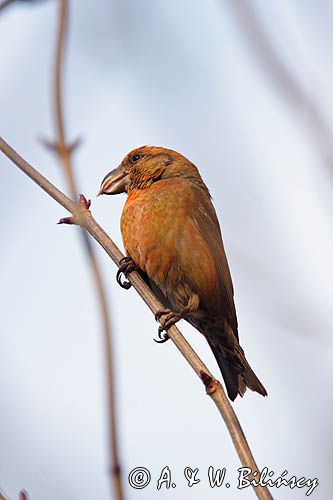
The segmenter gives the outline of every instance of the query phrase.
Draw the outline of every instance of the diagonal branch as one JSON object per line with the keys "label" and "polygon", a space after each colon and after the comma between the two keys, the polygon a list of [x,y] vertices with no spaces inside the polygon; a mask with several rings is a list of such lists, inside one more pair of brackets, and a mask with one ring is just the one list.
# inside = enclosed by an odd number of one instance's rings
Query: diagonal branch
{"label": "diagonal branch", "polygon": [[[120,500],[124,499],[119,453],[115,385],[115,374],[113,357],[111,324],[102,274],[87,231],[81,230],[82,241],[93,274],[103,328],[103,349],[105,360],[105,364],[107,388],[107,403],[108,437],[111,473],[116,499]],[[77,186],[72,159],[72,154],[79,141],[75,141],[70,145],[67,140],[66,136],[63,109],[62,87],[63,65],[66,39],[68,31],[68,0],[59,0],[59,13],[53,77],[54,111],[56,134],[56,140],[54,144],[44,140],[44,144],[56,154],[63,167],[63,169],[72,199],[77,199]]]}
{"label": "diagonal branch", "polygon": [[[216,380],[176,326],[172,326],[168,331],[168,334],[178,349],[196,373],[205,384],[207,393],[215,403],[226,425],[232,440],[243,466],[251,468],[253,472],[258,470],[256,463],[234,410],[227,398],[220,382]],[[54,199],[71,213],[83,228],[101,245],[117,266],[123,255],[108,235],[98,224],[92,216],[89,210],[77,204],[66,196],[20,156],[0,137],[0,150],[18,167]],[[154,314],[162,308],[161,304],[137,272],[133,271],[128,277],[133,286]],[[259,499],[268,500],[273,498],[266,487],[257,486],[254,491]]]}

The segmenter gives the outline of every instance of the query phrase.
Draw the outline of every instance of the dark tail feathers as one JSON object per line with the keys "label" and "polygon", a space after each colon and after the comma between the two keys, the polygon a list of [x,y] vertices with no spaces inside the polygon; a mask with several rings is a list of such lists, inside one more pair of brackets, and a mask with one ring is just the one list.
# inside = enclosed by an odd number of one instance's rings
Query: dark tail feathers
{"label": "dark tail feathers", "polygon": [[237,395],[243,396],[247,388],[260,394],[263,396],[267,396],[267,391],[255,374],[246,359],[243,350],[239,345],[235,345],[232,351],[219,346],[218,347],[209,339],[207,339],[216,359],[222,374],[226,387],[229,398],[234,401]]}

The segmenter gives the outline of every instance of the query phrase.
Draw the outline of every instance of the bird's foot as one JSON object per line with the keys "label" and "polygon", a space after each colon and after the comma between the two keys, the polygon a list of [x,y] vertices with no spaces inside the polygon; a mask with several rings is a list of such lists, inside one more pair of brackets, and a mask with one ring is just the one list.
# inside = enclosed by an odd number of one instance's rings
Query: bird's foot
{"label": "bird's foot", "polygon": [[167,310],[163,310],[156,312],[155,317],[156,321],[159,321],[160,325],[158,329],[158,339],[153,340],[158,343],[162,343],[166,342],[169,338],[169,336],[166,331],[173,325],[183,318],[187,313],[187,309],[179,313],[174,312],[169,309],[165,309]]}
{"label": "bird's foot", "polygon": [[127,256],[122,258],[119,262],[119,268],[116,275],[116,280],[119,285],[123,288],[125,289],[129,289],[131,287],[131,283],[126,279],[123,282],[122,277],[122,275],[126,278],[129,273],[133,271],[138,269],[135,263],[131,257]]}

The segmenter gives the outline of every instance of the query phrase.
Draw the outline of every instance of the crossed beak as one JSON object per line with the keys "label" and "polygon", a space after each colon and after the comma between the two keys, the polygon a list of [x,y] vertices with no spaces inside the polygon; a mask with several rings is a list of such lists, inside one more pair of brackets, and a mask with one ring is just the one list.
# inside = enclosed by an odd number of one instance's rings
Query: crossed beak
{"label": "crossed beak", "polygon": [[129,177],[129,173],[125,171],[121,165],[120,166],[108,173],[103,180],[99,191],[97,196],[104,194],[110,195],[115,194],[119,194],[127,191],[130,181]]}

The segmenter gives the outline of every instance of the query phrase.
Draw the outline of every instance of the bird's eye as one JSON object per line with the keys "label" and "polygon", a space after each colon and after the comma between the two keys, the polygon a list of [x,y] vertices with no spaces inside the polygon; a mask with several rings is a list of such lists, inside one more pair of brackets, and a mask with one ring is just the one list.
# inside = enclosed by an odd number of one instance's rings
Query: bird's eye
{"label": "bird's eye", "polygon": [[133,162],[137,162],[141,157],[142,156],[138,154],[134,154],[136,155],[133,155],[131,159],[132,161]]}

